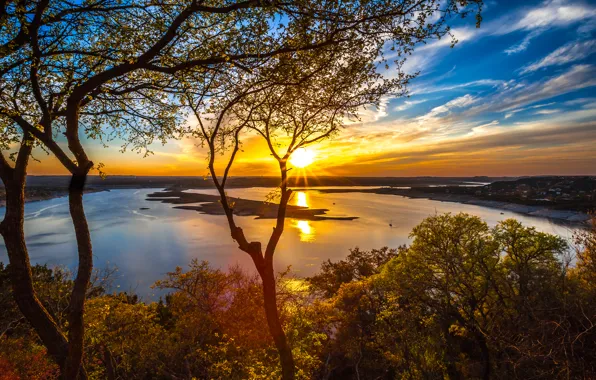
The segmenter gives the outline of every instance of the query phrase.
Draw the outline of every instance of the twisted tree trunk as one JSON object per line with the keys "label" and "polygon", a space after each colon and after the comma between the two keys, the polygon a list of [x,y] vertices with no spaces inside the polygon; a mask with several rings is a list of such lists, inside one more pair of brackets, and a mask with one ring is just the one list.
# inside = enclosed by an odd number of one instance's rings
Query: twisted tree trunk
{"label": "twisted tree trunk", "polygon": [[[241,228],[236,226],[233,216],[233,209],[229,206],[227,197],[223,188],[216,180],[215,182],[219,191],[223,207],[231,230],[232,238],[239,244],[239,248],[250,255],[261,278],[263,291],[264,307],[269,330],[274,342],[280,358],[280,362],[282,370],[282,378],[285,380],[293,380],[295,377],[295,366],[292,351],[287,341],[279,315],[277,307],[277,294],[275,274],[273,263],[273,255],[277,244],[283,231],[283,227],[285,220],[285,212],[289,198],[290,198],[291,190],[282,189],[282,198],[279,206],[278,221],[269,242],[264,256],[259,242],[248,242]],[[282,219],[279,218],[281,214]]]}
{"label": "twisted tree trunk", "polygon": [[10,274],[13,296],[21,312],[37,333],[51,356],[60,367],[64,368],[68,347],[67,341],[56,322],[50,315],[37,297],[34,289],[32,275],[24,233],[24,205],[25,201],[24,190],[24,178],[21,180],[5,182],[6,198],[6,213],[3,221],[0,226],[0,230],[5,242],[10,264]]}
{"label": "twisted tree trunk", "polygon": [[261,275],[263,286],[264,301],[266,314],[270,332],[273,338],[280,357],[280,361],[282,369],[282,379],[295,379],[295,366],[292,351],[287,341],[279,316],[277,308],[277,299],[275,275],[273,264],[273,258],[278,243],[284,231],[287,206],[293,191],[287,188],[287,157],[284,158],[279,160],[279,164],[281,177],[281,182],[280,186],[281,194],[276,223],[266,248],[264,256],[264,263]]}
{"label": "twisted tree trunk", "polygon": [[83,192],[87,174],[82,172],[81,174],[73,174],[69,189],[69,208],[75,231],[78,250],[78,266],[77,275],[75,279],[70,301],[68,318],[69,324],[68,336],[69,346],[68,355],[65,368],[65,375],[67,379],[76,379],[82,363],[84,343],[84,308],[87,290],[91,278],[93,265],[92,246],[89,228],[84,211],[83,202]]}
{"label": "twisted tree trunk", "polygon": [[[65,374],[66,359],[68,354],[68,342],[57,323],[39,300],[34,289],[31,267],[24,232],[24,217],[26,172],[29,159],[33,146],[33,137],[25,132],[17,157],[16,162],[13,168],[0,154],[0,176],[4,184],[6,196],[6,206],[4,219],[0,224],[0,233],[4,239],[9,259],[10,276],[13,296],[20,311],[37,333],[50,355],[59,366],[62,374]],[[86,379],[86,373],[82,371],[78,376],[82,379]]]}

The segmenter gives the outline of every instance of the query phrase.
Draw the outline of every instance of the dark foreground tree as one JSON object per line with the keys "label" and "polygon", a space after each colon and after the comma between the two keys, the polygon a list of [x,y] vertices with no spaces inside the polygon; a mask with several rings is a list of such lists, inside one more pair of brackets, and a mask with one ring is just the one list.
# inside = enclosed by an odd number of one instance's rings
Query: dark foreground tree
{"label": "dark foreground tree", "polygon": [[[299,1],[292,4],[260,1],[216,2],[191,1],[164,3],[101,0],[76,4],[59,0],[42,0],[29,2],[11,1],[0,3],[1,28],[0,73],[2,77],[2,95],[0,110],[5,136],[4,150],[10,150],[15,139],[22,142],[14,169],[6,159],[2,161],[8,203],[4,237],[14,241],[7,243],[14,273],[14,286],[23,312],[35,327],[67,378],[77,378],[83,350],[83,319],[85,293],[92,268],[92,244],[82,202],[85,181],[90,170],[96,166],[89,157],[81,141],[82,134],[94,138],[105,137],[108,129],[117,135],[124,131],[135,147],[144,147],[158,137],[164,139],[172,133],[168,91],[175,91],[170,75],[197,68],[207,73],[237,66],[249,71],[268,58],[292,52],[309,51],[340,44],[355,43],[380,52],[386,41],[391,41],[398,55],[408,53],[416,43],[447,34],[445,20],[471,4],[480,4],[479,0],[438,2],[433,0],[390,2],[381,1],[321,2]],[[71,297],[68,340],[39,303],[31,286],[29,260],[22,232],[26,166],[33,144],[39,144],[51,152],[71,175],[69,202],[79,253],[78,269]],[[434,24],[427,22],[436,15],[440,16]],[[63,135],[66,139],[66,148],[60,143]]]}
{"label": "dark foreground tree", "polygon": [[[315,50],[303,50],[276,56],[253,68],[238,67],[233,71],[207,73],[195,72],[184,75],[185,91],[184,101],[196,116],[197,124],[190,132],[207,148],[209,173],[218,193],[233,238],[238,244],[240,250],[249,254],[262,280],[264,304],[269,329],[278,350],[284,379],[294,379],[295,368],[291,345],[284,332],[279,316],[275,283],[274,254],[284,230],[287,207],[293,192],[288,186],[288,166],[292,155],[298,150],[335,136],[348,121],[358,119],[358,114],[363,108],[378,106],[383,96],[403,96],[411,76],[399,71],[404,58],[416,44],[446,34],[446,18],[469,4],[465,2],[449,2],[444,14],[437,11],[438,4],[434,2],[405,2],[397,4],[368,4],[359,12],[368,12],[375,21],[337,32],[340,37],[336,43],[322,46]],[[273,231],[266,244],[248,239],[234,217],[234,202],[226,195],[226,184],[245,139],[254,136],[264,139],[271,155],[279,167],[280,183],[274,198],[278,201]],[[392,80],[384,79],[378,70],[379,59],[389,43],[397,53],[397,73]],[[314,10],[316,23],[343,22],[338,13]],[[428,22],[437,12],[439,17],[436,23]],[[380,9],[385,9],[390,17],[381,16]],[[370,5],[379,5],[377,9],[371,11]],[[341,12],[346,12],[351,8],[347,6]]]}
{"label": "dark foreground tree", "polygon": [[[112,122],[111,129],[117,133],[122,125],[141,125],[154,126],[153,120],[146,117],[139,123],[129,118],[145,116],[129,104],[140,106],[148,114],[169,107],[153,101],[143,95],[152,90],[150,85],[135,87],[136,78],[129,78],[108,88],[97,89],[104,81],[92,86],[93,78],[97,83],[97,73],[121,61],[125,49],[108,38],[116,30],[109,23],[133,18],[127,14],[148,5],[127,2],[104,0],[96,2],[76,4],[60,1],[20,2],[6,2],[2,4],[3,28],[9,32],[3,35],[4,46],[0,60],[2,92],[0,96],[0,120],[2,124],[2,150],[16,157],[14,167],[2,156],[0,176],[5,184],[7,199],[7,212],[1,228],[9,256],[15,298],[24,315],[36,330],[52,356],[59,365],[65,378],[85,377],[84,369],[80,369],[83,347],[83,323],[84,303],[93,267],[90,233],[83,207],[83,190],[87,175],[94,166],[87,156],[80,139],[79,120],[83,122],[87,135],[93,137],[100,135],[102,124]],[[24,208],[24,191],[27,165],[34,145],[51,152],[71,175],[69,190],[69,208],[74,227],[79,256],[77,273],[70,297],[67,338],[60,327],[39,301],[32,286],[30,265],[23,230]],[[162,112],[160,126],[171,122],[171,117]],[[20,147],[15,148],[12,142],[21,139]],[[67,149],[61,144],[62,136],[66,137]],[[142,136],[132,134],[134,143]]]}

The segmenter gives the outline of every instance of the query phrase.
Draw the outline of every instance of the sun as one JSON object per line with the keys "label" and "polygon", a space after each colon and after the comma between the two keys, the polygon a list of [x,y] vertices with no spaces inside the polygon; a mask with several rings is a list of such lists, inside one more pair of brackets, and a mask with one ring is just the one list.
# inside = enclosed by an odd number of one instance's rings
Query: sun
{"label": "sun", "polygon": [[300,148],[293,153],[290,159],[290,163],[295,167],[299,168],[303,168],[308,166],[314,162],[315,155],[314,151],[304,148]]}

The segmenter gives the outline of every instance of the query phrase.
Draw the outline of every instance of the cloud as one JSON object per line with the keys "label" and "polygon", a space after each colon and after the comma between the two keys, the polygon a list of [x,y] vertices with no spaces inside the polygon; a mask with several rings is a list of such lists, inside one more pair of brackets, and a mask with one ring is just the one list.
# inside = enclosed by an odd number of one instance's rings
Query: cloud
{"label": "cloud", "polygon": [[578,3],[572,4],[566,1],[557,0],[546,1],[537,7],[526,11],[522,18],[512,26],[512,30],[530,30],[565,26],[596,16],[596,10],[592,7],[585,4]]}
{"label": "cloud", "polygon": [[492,128],[497,126],[500,124],[498,120],[494,120],[489,123],[484,123],[475,127],[472,128],[471,133],[472,134],[484,134],[489,132]]}
{"label": "cloud", "polygon": [[537,115],[548,115],[558,113],[562,111],[559,109],[546,109],[544,110],[540,110],[535,112],[534,114]]}
{"label": "cloud", "polygon": [[415,100],[411,101],[407,100],[401,105],[397,106],[394,110],[399,112],[402,111],[406,110],[418,104],[419,104],[423,103],[427,101],[427,99],[421,99],[419,100]]}
{"label": "cloud", "polygon": [[434,107],[431,111],[424,115],[418,118],[419,121],[424,122],[434,118],[448,114],[454,109],[463,108],[474,103],[477,99],[467,93],[466,95],[456,98],[440,106]]}
{"label": "cloud", "polygon": [[[452,28],[450,32],[456,40],[460,43],[470,40],[474,37],[481,33],[481,29],[469,27],[464,27],[460,28]],[[416,50],[420,51],[433,50],[442,47],[450,47],[452,44],[452,38],[449,34],[443,37],[443,38],[421,46]]]}
{"label": "cloud", "polygon": [[512,15],[507,15],[486,24],[485,33],[495,35],[503,35],[521,31],[530,32],[518,43],[505,50],[508,55],[515,54],[526,50],[529,46],[531,41],[546,31],[556,28],[567,27],[574,24],[581,23],[577,33],[584,36],[589,34],[594,26],[596,15],[596,7],[578,2],[574,3],[562,0],[550,0],[543,2],[535,7],[529,8],[523,8]]}
{"label": "cloud", "polygon": [[[345,136],[349,138],[345,142],[353,145],[358,143],[361,148],[357,153],[364,155],[371,154],[371,145],[376,152],[409,150],[414,145],[422,146],[447,143],[462,136],[491,136],[498,133],[504,140],[507,134],[521,128],[515,123],[503,127],[497,120],[486,118],[495,112],[506,112],[505,120],[520,112],[531,110],[537,116],[549,116],[542,121],[538,121],[534,124],[524,123],[527,128],[543,128],[546,122],[552,130],[550,135],[555,135],[556,123],[560,123],[562,130],[566,124],[595,119],[596,109],[581,108],[575,111],[561,112],[561,107],[551,107],[560,103],[544,100],[584,88],[596,85],[596,68],[591,65],[577,65],[560,74],[529,83],[518,83],[514,81],[501,81],[496,91],[474,94],[465,94],[433,108],[425,114],[407,119],[387,120],[375,124],[374,128],[362,124],[355,129],[349,128]],[[575,101],[587,107],[593,103],[593,98],[586,98]]]}
{"label": "cloud", "polygon": [[[590,5],[578,3],[574,4],[561,0],[549,0],[532,7],[524,7],[510,14],[482,24],[481,28],[469,27],[455,27],[450,31],[458,42],[457,46],[470,41],[474,41],[486,36],[498,36],[518,32],[529,32],[526,36],[517,44],[505,50],[506,54],[513,54],[521,52],[527,49],[531,41],[543,33],[554,28],[567,27],[574,24],[582,23],[577,33],[585,35],[587,31],[592,29],[596,19],[596,7]],[[428,70],[438,63],[437,56],[441,50],[449,48],[453,42],[451,36],[447,35],[440,39],[418,46],[412,55],[408,57],[402,68],[404,72],[411,73]],[[397,56],[386,55],[389,60],[397,58]]]}
{"label": "cloud", "polygon": [[380,100],[378,107],[372,106],[366,106],[361,109],[358,114],[360,120],[355,120],[347,121],[346,124],[352,124],[369,123],[376,122],[388,115],[387,110],[389,101],[391,100],[391,97],[384,96]]}
{"label": "cloud", "polygon": [[[360,154],[336,168],[330,168],[331,172],[342,173],[356,172],[372,174],[397,173],[415,175],[440,175],[448,171],[451,175],[455,173],[476,174],[498,173],[509,175],[545,174],[553,172],[583,174],[595,173],[596,152],[591,148],[596,142],[596,125],[594,112],[586,113],[582,111],[540,121],[502,125],[497,121],[476,125],[469,134],[448,137],[435,141],[425,138],[405,144],[382,144],[392,138],[385,133],[381,136],[370,135],[368,143],[373,145],[375,149],[366,150],[364,146],[360,147]],[[403,127],[400,123],[393,126],[396,133]],[[349,150],[354,147],[346,144],[345,149]],[[580,121],[588,117],[589,121]],[[345,153],[342,157],[350,156]]]}
{"label": "cloud", "polygon": [[596,103],[596,97],[589,97],[585,98],[579,98],[567,101],[563,103],[564,105],[569,106],[580,106],[584,107],[587,105],[592,105]]}
{"label": "cloud", "polygon": [[596,86],[596,69],[593,65],[582,64],[576,65],[559,75],[530,83],[523,86],[514,86],[507,89],[502,88],[497,92],[484,98],[481,104],[468,110],[463,116],[468,117],[480,114],[484,112],[505,112],[512,113],[519,112],[519,108],[560,95],[589,87]]}
{"label": "cloud", "polygon": [[596,53],[596,40],[591,40],[582,42],[576,41],[560,47],[540,60],[526,66],[521,70],[521,74],[525,74],[536,71],[540,69],[552,66],[558,66],[583,59],[595,53]]}
{"label": "cloud", "polygon": [[474,103],[477,99],[472,96],[468,94],[465,95],[452,100],[447,103],[446,104],[447,107],[452,108],[461,108],[469,105]]}
{"label": "cloud", "polygon": [[441,86],[436,86],[432,85],[427,87],[423,84],[418,85],[411,88],[410,94],[414,95],[417,94],[429,94],[439,92],[444,92],[453,90],[469,88],[474,87],[489,87],[506,86],[507,84],[506,82],[501,80],[485,79],[481,79],[464,83],[443,85]]}
{"label": "cloud", "polygon": [[507,119],[514,115],[516,113],[517,113],[531,109],[541,108],[544,107],[556,104],[556,102],[549,102],[551,103],[540,104],[528,107],[523,108],[515,109],[509,112],[505,115],[505,119]]}
{"label": "cloud", "polygon": [[[433,40],[430,42],[422,44],[416,47],[412,55],[408,56],[404,64],[401,69],[407,73],[413,73],[426,70],[434,66],[438,61],[437,56],[441,50],[449,49],[454,41],[451,35],[446,35],[440,39]],[[469,27],[464,27],[460,28],[452,28],[450,32],[459,44],[477,37],[482,31],[480,29]],[[398,57],[389,53],[385,56],[388,60],[397,59]]]}
{"label": "cloud", "polygon": [[537,30],[528,34],[522,41],[517,44],[512,46],[509,48],[505,50],[505,53],[509,55],[515,54],[526,50],[528,47],[532,39],[536,38],[542,31],[541,30]]}

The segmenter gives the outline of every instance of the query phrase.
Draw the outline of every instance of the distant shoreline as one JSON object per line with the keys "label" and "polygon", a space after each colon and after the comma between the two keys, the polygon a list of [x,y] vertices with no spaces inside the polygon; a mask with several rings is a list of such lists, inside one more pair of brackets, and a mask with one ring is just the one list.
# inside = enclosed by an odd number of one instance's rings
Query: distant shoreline
{"label": "distant shoreline", "polygon": [[550,219],[580,225],[587,225],[591,216],[584,212],[571,210],[557,210],[544,206],[536,206],[519,204],[519,203],[480,199],[470,195],[454,194],[441,194],[424,192],[419,190],[387,188],[363,189],[347,189],[310,189],[325,193],[349,193],[353,192],[370,193],[385,195],[395,195],[413,199],[426,199],[444,202],[449,202],[474,205],[519,213],[520,214]]}
{"label": "distant shoreline", "polygon": [[[451,202],[474,205],[509,211],[531,216],[540,217],[571,224],[584,225],[591,219],[586,210],[596,209],[564,204],[549,205],[534,201],[530,202],[512,197],[496,197],[478,196],[476,189],[482,188],[469,185],[481,185],[484,180],[492,185],[500,184],[517,184],[516,177],[506,177],[507,181],[493,182],[504,177],[330,177],[319,177],[317,183],[305,183],[299,178],[292,178],[289,186],[306,190],[315,190],[326,193],[346,193],[353,192],[397,195],[409,198],[420,198],[445,202]],[[103,180],[91,176],[87,184],[86,193],[124,189],[141,189],[145,188],[160,189],[167,191],[183,191],[187,189],[210,189],[214,187],[210,180],[197,177],[153,177],[113,176]],[[26,203],[68,196],[69,176],[29,176],[26,190]],[[231,177],[229,181],[230,188],[277,187],[279,179],[273,177]],[[0,207],[5,206],[4,189],[0,187]],[[581,176],[562,176],[556,178],[577,180]],[[333,189],[325,189],[325,187],[338,187]],[[524,177],[540,179],[544,177]],[[444,187],[446,191],[440,190]]]}
{"label": "distant shoreline", "polygon": [[[26,189],[25,194],[25,203],[29,203],[33,202],[44,201],[68,196],[68,190],[63,188],[57,189],[42,189],[35,188],[31,189]],[[89,193],[93,193],[106,191],[110,191],[110,189],[98,189],[93,188],[85,190],[85,194]],[[6,207],[6,198],[4,192],[3,188],[0,201],[0,207]]]}

